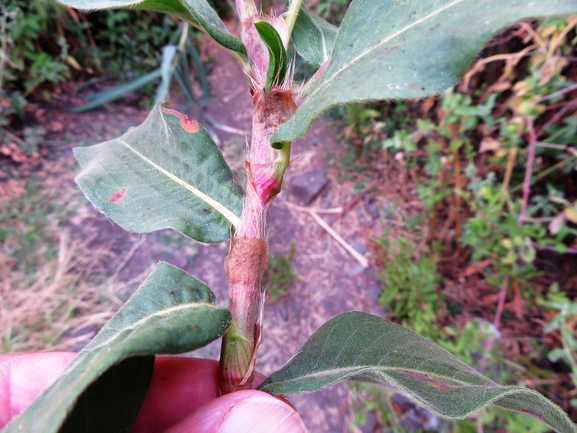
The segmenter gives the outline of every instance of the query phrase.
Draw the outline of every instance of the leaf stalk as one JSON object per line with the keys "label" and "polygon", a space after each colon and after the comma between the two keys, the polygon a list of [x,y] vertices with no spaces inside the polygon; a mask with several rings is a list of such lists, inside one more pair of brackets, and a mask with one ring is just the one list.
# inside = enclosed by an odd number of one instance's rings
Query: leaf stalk
{"label": "leaf stalk", "polygon": [[302,5],[303,0],[292,0],[290,4],[289,8],[286,14],[285,19],[286,24],[289,38],[287,39],[287,44],[285,45],[285,49],[288,49],[288,40],[289,40],[293,30],[300,10]]}

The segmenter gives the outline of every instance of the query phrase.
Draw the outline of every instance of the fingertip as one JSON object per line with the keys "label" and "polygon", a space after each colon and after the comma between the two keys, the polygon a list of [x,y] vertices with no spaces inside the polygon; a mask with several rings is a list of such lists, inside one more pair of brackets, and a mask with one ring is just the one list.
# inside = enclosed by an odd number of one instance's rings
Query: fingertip
{"label": "fingertip", "polygon": [[263,392],[257,391],[258,394],[245,399],[233,406],[224,418],[217,433],[249,433],[268,433],[272,432],[279,433],[303,433],[307,431],[301,419],[296,410],[280,399],[271,396]]}
{"label": "fingertip", "polygon": [[214,400],[200,408],[167,431],[167,433],[181,433],[193,431],[200,433],[268,433],[272,432],[279,433],[306,433],[306,429],[302,420],[294,408],[284,400],[261,391],[253,390],[246,390],[229,394]]}

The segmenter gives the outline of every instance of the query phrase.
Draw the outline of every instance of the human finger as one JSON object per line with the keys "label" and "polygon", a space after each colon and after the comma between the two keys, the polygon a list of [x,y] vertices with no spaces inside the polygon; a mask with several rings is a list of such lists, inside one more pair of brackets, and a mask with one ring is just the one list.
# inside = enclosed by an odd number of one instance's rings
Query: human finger
{"label": "human finger", "polygon": [[165,356],[158,356],[155,363],[153,375],[147,395],[136,422],[130,433],[157,433],[162,432],[197,408],[219,396],[218,381],[218,362],[212,360]]}
{"label": "human finger", "polygon": [[0,429],[12,419],[26,409],[47,387],[53,383],[75,357],[77,353],[67,352],[49,352],[45,353],[17,354],[0,355]]}
{"label": "human finger", "polygon": [[294,408],[281,398],[274,397],[264,392],[255,390],[245,390],[232,393],[215,399],[204,405],[166,431],[166,433],[249,433],[306,433],[306,428],[302,420]]}
{"label": "human finger", "polygon": [[[130,433],[161,433],[201,406],[220,396],[218,384],[218,375],[219,363],[214,360],[168,356],[157,356],[153,375],[147,396],[136,422]],[[254,384],[257,385],[264,380],[264,375],[255,372]]]}

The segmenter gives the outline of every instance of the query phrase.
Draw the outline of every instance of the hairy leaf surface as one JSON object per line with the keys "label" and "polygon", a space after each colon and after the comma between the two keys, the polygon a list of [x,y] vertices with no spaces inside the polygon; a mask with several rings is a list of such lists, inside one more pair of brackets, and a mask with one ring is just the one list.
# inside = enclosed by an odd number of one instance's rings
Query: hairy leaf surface
{"label": "hairy leaf surface", "polygon": [[540,1],[532,0],[429,0],[411,1],[389,0],[354,0],[343,21],[337,37],[328,66],[321,77],[308,88],[305,99],[292,118],[277,131],[273,138],[275,142],[291,141],[304,135],[314,118],[333,105],[355,101],[400,98],[418,98],[437,93],[453,85],[462,75],[473,57],[496,32],[509,24],[524,18],[577,13],[577,0]]}
{"label": "hairy leaf surface", "polygon": [[175,111],[164,108],[159,104],[155,106],[143,124],[130,130],[120,137],[94,146],[74,149],[74,153],[82,168],[76,180],[87,197],[101,212],[127,230],[139,233],[151,232],[165,228],[173,228],[201,242],[214,243],[229,238],[231,222],[235,227],[239,224],[242,207],[243,193],[219,150],[206,131],[198,123]]}
{"label": "hairy leaf surface", "polygon": [[229,33],[215,11],[206,0],[57,0],[61,3],[67,6],[85,10],[96,10],[116,8],[127,8],[148,10],[167,13],[173,15],[186,21],[208,34],[220,44],[231,50],[244,56],[246,55],[246,49],[241,41]]}
{"label": "hairy leaf surface", "polygon": [[277,395],[285,395],[314,391],[345,379],[349,379],[376,384],[399,391],[440,416],[452,419],[462,419],[491,404],[533,416],[557,431],[565,433],[577,433],[577,428],[560,408],[535,391],[520,387],[501,386],[480,374],[439,346],[403,327],[376,316],[360,312],[343,313],[330,320],[319,328],[288,363],[262,383],[259,389]]}
{"label": "hairy leaf surface", "polygon": [[301,56],[315,66],[319,67],[325,63],[330,58],[336,38],[338,32],[338,28],[319,17],[309,12],[303,4],[300,10],[292,34],[293,41],[298,52]]}
{"label": "hairy leaf surface", "polygon": [[230,324],[231,316],[229,310],[214,306],[214,296],[208,287],[183,271],[165,263],[160,263],[137,291],[76,358],[59,379],[40,396],[25,412],[8,424],[3,433],[28,432],[48,433],[79,432],[87,433],[116,432],[127,432],[135,420],[150,383],[155,354],[171,354],[187,352],[203,346],[221,336]]}

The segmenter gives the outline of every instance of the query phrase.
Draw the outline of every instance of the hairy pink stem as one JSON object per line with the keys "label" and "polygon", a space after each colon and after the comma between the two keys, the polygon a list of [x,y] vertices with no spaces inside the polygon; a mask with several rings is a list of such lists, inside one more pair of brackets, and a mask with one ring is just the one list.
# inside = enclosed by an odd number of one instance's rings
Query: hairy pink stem
{"label": "hairy pink stem", "polygon": [[268,51],[262,42],[254,26],[255,20],[265,20],[275,26],[281,35],[287,35],[285,28],[283,32],[284,20],[254,15],[243,19],[241,37],[246,46],[250,64],[250,81],[254,107],[252,138],[248,160],[245,164],[248,175],[248,182],[244,207],[237,233],[232,237],[228,256],[225,262],[225,269],[230,288],[229,309],[232,314],[232,324],[223,338],[220,366],[220,389],[223,394],[251,387],[256,354],[260,340],[262,311],[264,295],[261,286],[262,275],[266,268],[268,257],[268,244],[266,238],[268,229],[267,216],[273,200],[280,190],[284,173],[289,163],[290,143],[281,143],[278,150],[271,146],[271,139],[279,126],[290,118],[297,109],[291,88],[272,87],[267,94],[264,90],[269,60]]}

